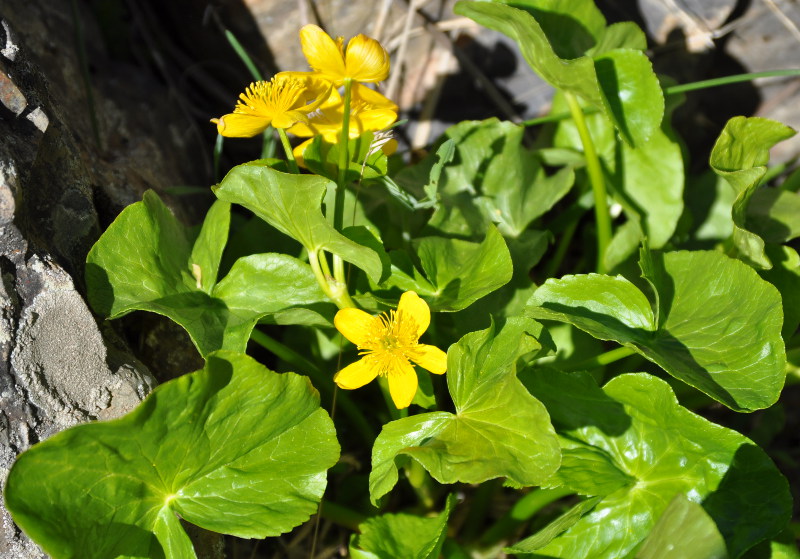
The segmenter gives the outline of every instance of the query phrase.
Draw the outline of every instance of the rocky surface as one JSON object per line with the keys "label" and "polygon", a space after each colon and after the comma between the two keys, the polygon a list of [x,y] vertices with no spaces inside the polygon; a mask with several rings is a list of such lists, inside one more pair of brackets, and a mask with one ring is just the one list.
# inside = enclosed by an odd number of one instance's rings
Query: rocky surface
{"label": "rocky surface", "polygon": [[[84,301],[83,268],[88,250],[104,228],[123,207],[139,199],[147,187],[162,191],[168,186],[187,183],[197,177],[190,172],[200,167],[189,160],[193,140],[170,114],[169,97],[149,75],[116,67],[90,82],[92,103],[87,102],[87,85],[79,77],[105,64],[106,70],[114,65],[103,56],[98,30],[88,13],[70,14],[70,3],[6,0],[0,7],[0,290],[0,488],[16,456],[35,443],[77,423],[115,418],[133,409],[157,383],[146,366],[137,360],[112,326],[97,320]],[[17,529],[7,512],[0,505],[0,557],[18,559],[40,558],[44,554]],[[85,48],[89,44],[98,67],[84,66],[74,44],[78,24]]]}

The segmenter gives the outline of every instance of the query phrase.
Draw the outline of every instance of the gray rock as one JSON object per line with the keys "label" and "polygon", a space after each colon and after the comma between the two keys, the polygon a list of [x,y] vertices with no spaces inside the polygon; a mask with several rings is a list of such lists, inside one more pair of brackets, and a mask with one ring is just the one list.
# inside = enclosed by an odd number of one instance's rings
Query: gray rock
{"label": "gray rock", "polygon": [[[144,115],[141,102],[133,99],[139,91],[121,80],[104,86],[95,96],[97,117],[102,123],[100,147],[93,139],[79,65],[74,54],[74,33],[69,3],[21,0],[5,0],[0,7],[0,493],[17,454],[57,432],[84,421],[113,419],[133,409],[157,383],[147,368],[135,358],[112,326],[98,322],[85,302],[82,277],[86,254],[101,232],[101,222],[109,222],[124,206],[139,199],[144,190],[191,182],[176,172],[190,151],[168,123],[169,97],[163,93]],[[18,530],[0,501],[0,559],[37,559],[45,555]],[[96,30],[88,19],[83,26],[88,41]]]}

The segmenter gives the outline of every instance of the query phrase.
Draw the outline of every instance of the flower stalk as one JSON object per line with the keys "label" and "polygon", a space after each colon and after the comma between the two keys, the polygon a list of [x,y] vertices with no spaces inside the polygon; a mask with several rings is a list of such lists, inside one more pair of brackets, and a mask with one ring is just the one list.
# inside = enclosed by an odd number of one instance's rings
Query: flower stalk
{"label": "flower stalk", "polygon": [[598,273],[606,273],[604,261],[606,250],[611,240],[611,222],[607,199],[605,183],[599,158],[596,150],[581,107],[575,95],[565,91],[564,96],[581,139],[590,183],[593,190],[597,233],[597,264],[596,268]]}
{"label": "flower stalk", "polygon": [[290,171],[294,174],[299,174],[299,169],[293,153],[292,148],[287,135],[286,131],[282,128],[278,128],[278,133],[283,147],[286,155],[287,161]]}

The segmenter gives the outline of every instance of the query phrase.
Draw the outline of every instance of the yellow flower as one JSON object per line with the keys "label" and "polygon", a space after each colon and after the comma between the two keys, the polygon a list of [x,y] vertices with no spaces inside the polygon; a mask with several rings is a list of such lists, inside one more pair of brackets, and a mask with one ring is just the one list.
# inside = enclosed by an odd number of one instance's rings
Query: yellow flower
{"label": "yellow flower", "polygon": [[339,37],[335,40],[316,25],[308,24],[300,30],[301,47],[309,65],[317,74],[339,86],[348,78],[360,82],[379,82],[385,80],[388,75],[390,66],[389,55],[379,42],[362,34],[357,35],[350,40],[345,49],[343,37]]}
{"label": "yellow flower", "polygon": [[345,308],[337,312],[334,323],[339,332],[358,347],[361,359],[339,371],[333,379],[342,389],[354,389],[365,385],[379,375],[387,376],[392,399],[398,409],[408,408],[417,390],[418,380],[412,362],[435,374],[445,374],[447,365],[446,353],[435,346],[417,343],[419,338],[430,325],[430,311],[428,305],[412,290],[401,295],[397,310],[376,317],[356,308]]}
{"label": "yellow flower", "polygon": [[315,110],[327,100],[331,90],[330,84],[311,76],[277,74],[271,80],[252,83],[241,96],[233,112],[211,121],[216,124],[219,134],[229,137],[252,137],[262,132],[270,125],[276,128],[288,128],[297,122],[307,120],[307,115]]}
{"label": "yellow flower", "polygon": [[[351,99],[351,112],[349,122],[349,139],[359,138],[364,132],[385,130],[397,120],[397,105],[378,92],[354,82]],[[296,158],[301,165],[304,150],[313,140],[315,136],[321,135],[326,142],[333,144],[340,142],[344,110],[343,100],[337,91],[332,90],[329,98],[305,121],[296,123],[287,131],[297,136],[312,138],[295,147],[293,151]]]}

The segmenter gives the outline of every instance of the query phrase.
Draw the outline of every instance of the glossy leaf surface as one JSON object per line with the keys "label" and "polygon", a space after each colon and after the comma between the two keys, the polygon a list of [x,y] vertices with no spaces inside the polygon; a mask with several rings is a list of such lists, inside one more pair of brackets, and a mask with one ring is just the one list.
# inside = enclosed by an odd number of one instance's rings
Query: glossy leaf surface
{"label": "glossy leaf surface", "polygon": [[[589,375],[540,369],[523,374],[526,386],[550,411],[553,422],[567,447],[592,451],[605,462],[604,468],[617,470],[630,481],[619,487],[597,484],[591,493],[603,498],[591,511],[543,546],[531,552],[536,556],[574,559],[604,557],[610,559],[628,557],[640,546],[657,524],[675,495],[679,494],[702,506],[724,538],[730,557],[737,557],[757,543],[778,533],[791,513],[791,499],[786,481],[763,451],[742,435],[714,424],[680,406],[666,382],[646,374],[627,374],[614,378],[600,390]],[[586,476],[575,477],[571,471],[558,471],[567,488],[578,482],[587,487]]]}
{"label": "glossy leaf surface", "polygon": [[181,558],[195,557],[190,542],[180,524],[179,518],[207,529],[246,538],[275,536],[288,531],[308,519],[315,511],[326,485],[326,471],[338,460],[339,450],[332,421],[319,404],[319,397],[307,378],[290,373],[275,374],[245,355],[229,352],[209,354],[205,368],[158,386],[134,411],[117,420],[80,425],[57,434],[22,454],[11,470],[4,498],[16,522],[53,557],[107,558],[111,556]]}
{"label": "glossy leaf surface", "polygon": [[716,173],[726,179],[737,195],[733,205],[732,214],[734,224],[733,241],[743,257],[757,267],[768,269],[772,266],[764,251],[764,239],[749,229],[747,222],[747,214],[751,199],[767,171],[766,165],[769,159],[769,150],[776,144],[795,135],[794,130],[778,122],[758,117],[735,117],[729,120],[719,137],[712,151],[709,164]]}
{"label": "glossy leaf surface", "polygon": [[200,353],[204,355],[219,349],[244,352],[251,332],[257,321],[267,319],[276,322],[327,325],[335,308],[320,289],[309,265],[284,254],[257,254],[238,259],[225,278],[218,283],[216,275],[228,228],[229,204],[218,201],[211,209],[196,241],[192,239],[188,229],[181,225],[153,192],[147,192],[143,200],[126,208],[97,242],[87,257],[86,281],[91,305],[100,315],[117,318],[135,310],[154,312],[168,317],[186,329]]}
{"label": "glossy leaf surface", "polygon": [[503,476],[518,485],[538,485],[557,469],[560,459],[557,440],[544,407],[527,392],[516,376],[516,363],[518,356],[540,348],[537,338],[541,332],[541,326],[531,319],[510,319],[500,328],[494,327],[467,335],[449,349],[447,378],[449,390],[457,413],[437,412],[420,414],[394,421],[385,425],[373,448],[370,491],[373,502],[391,490],[398,480],[398,462],[410,458],[417,460],[439,483],[477,483]]}
{"label": "glossy leaf surface", "polygon": [[643,267],[658,296],[653,308],[640,290],[622,276],[579,275],[549,280],[535,292],[529,303],[529,312],[533,317],[568,322],[600,339],[616,341],[635,350],[677,378],[699,389],[732,409],[746,411],[768,407],[776,401],[784,382],[785,349],[780,335],[782,320],[781,297],[774,287],[761,279],[749,266],[716,252],[669,252],[655,257],[656,261],[643,260]]}
{"label": "glossy leaf surface", "polygon": [[451,495],[446,501],[445,510],[435,517],[422,517],[409,514],[386,514],[369,519],[359,526],[360,533],[353,538],[350,545],[350,556],[354,559],[438,559],[447,533],[447,521],[456,502],[455,497]]}

